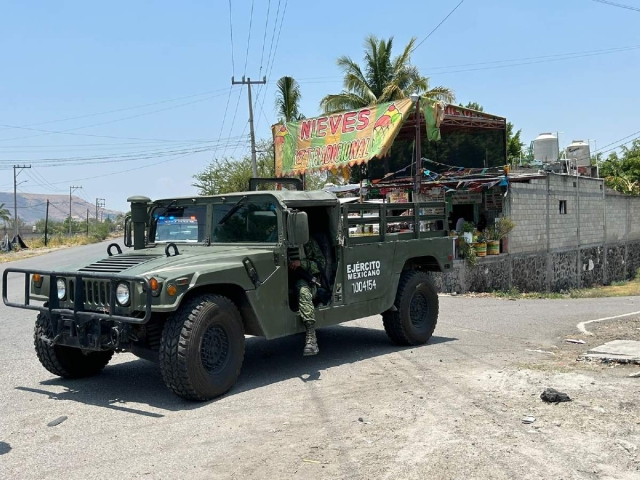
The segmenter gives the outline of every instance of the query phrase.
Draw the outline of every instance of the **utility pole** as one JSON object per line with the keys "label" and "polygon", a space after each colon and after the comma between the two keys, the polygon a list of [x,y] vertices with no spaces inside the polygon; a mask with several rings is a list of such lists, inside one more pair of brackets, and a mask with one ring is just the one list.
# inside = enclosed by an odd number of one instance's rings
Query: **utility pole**
{"label": "utility pole", "polygon": [[44,240],[44,244],[46,248],[48,241],[48,225],[49,207],[49,203],[50,205],[49,199],[47,199],[46,206],[45,225]]}
{"label": "utility pole", "polygon": [[99,208],[104,208],[105,204],[105,199],[96,198],[96,222],[100,221],[99,220],[98,214]]}
{"label": "utility pole", "polygon": [[18,184],[17,181],[17,177],[22,169],[30,169],[32,165],[13,165],[14,177],[14,224],[15,236],[18,237],[19,235],[19,226],[17,208],[17,188]]}
{"label": "utility pole", "polygon": [[86,214],[86,235],[88,238],[89,234],[89,210],[87,207]]}
{"label": "utility pole", "polygon": [[252,174],[255,179],[258,176],[257,171],[257,164],[256,153],[255,138],[253,116],[252,98],[251,89],[251,84],[266,84],[266,76],[263,77],[263,80],[259,81],[253,81],[252,82],[250,78],[246,78],[243,76],[241,81],[236,82],[233,76],[232,79],[232,85],[240,84],[249,86],[248,87],[249,115],[250,131],[251,148],[252,164]]}
{"label": "utility pole", "polygon": [[72,192],[76,190],[82,188],[82,186],[70,186],[69,203],[70,203],[69,208],[69,236],[72,236]]}

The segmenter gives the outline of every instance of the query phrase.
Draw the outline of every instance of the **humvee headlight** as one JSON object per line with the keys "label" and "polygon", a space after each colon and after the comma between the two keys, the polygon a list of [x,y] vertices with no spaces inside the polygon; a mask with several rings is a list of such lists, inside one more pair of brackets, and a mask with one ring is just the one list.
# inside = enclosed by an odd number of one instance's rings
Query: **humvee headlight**
{"label": "humvee headlight", "polygon": [[116,293],[116,297],[117,301],[120,306],[128,306],[130,299],[130,294],[129,287],[126,283],[121,283],[117,285]]}
{"label": "humvee headlight", "polygon": [[57,296],[59,300],[64,300],[66,297],[67,292],[66,291],[66,281],[63,279],[57,279],[56,283],[57,289]]}

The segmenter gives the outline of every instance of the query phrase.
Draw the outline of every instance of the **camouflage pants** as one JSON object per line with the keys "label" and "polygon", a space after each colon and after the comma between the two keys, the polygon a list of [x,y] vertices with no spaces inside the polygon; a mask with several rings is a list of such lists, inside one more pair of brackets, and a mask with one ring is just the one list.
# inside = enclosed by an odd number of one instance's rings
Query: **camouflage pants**
{"label": "camouflage pants", "polygon": [[303,322],[315,322],[315,319],[313,299],[317,292],[317,287],[313,284],[309,285],[305,280],[299,279],[295,283],[295,288],[298,295],[299,311]]}

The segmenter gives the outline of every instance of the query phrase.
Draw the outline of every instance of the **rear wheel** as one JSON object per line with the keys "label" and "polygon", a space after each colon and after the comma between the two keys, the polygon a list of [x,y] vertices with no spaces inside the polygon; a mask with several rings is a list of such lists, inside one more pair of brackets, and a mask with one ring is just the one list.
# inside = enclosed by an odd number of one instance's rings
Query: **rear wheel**
{"label": "rear wheel", "polygon": [[432,336],[437,323],[439,303],[436,289],[426,273],[418,271],[406,271],[401,274],[394,305],[397,310],[383,312],[383,322],[386,333],[393,342],[400,345],[417,345],[426,343]]}
{"label": "rear wheel", "polygon": [[159,355],[161,372],[166,385],[177,395],[185,399],[203,401],[217,397],[227,392],[235,382],[240,372],[244,356],[244,329],[239,311],[232,301],[223,296],[207,294],[193,298],[182,306],[166,323],[163,332]]}
{"label": "rear wheel", "polygon": [[86,352],[80,349],[52,344],[53,330],[49,316],[44,313],[40,313],[37,318],[34,333],[34,345],[39,361],[47,370],[55,375],[67,378],[78,378],[91,376],[100,372],[108,363],[113,355],[114,351]]}

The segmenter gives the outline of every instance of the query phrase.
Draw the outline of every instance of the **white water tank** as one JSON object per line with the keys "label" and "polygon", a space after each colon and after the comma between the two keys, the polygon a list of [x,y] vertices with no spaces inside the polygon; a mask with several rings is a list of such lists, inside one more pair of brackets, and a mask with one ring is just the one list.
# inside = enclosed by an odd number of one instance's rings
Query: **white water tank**
{"label": "white water tank", "polygon": [[590,148],[588,143],[581,140],[574,140],[566,149],[567,158],[570,160],[575,167],[585,167],[591,165],[591,161]]}
{"label": "white water tank", "polygon": [[533,141],[534,159],[535,160],[545,163],[552,163],[558,161],[559,155],[558,140],[556,136],[551,133],[542,133]]}

